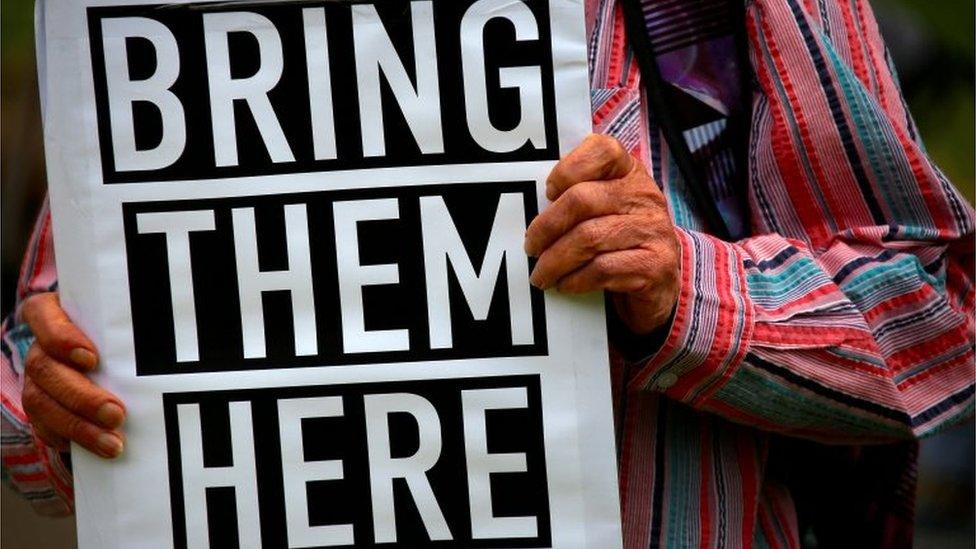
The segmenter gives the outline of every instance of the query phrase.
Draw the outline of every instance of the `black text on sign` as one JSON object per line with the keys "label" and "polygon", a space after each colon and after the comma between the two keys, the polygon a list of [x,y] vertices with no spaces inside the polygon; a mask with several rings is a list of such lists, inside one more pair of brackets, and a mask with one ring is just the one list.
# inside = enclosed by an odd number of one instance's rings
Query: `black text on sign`
{"label": "black text on sign", "polygon": [[303,2],[125,6],[88,9],[103,177],[106,183],[191,179],[395,166],[558,159],[548,2],[539,0],[388,1],[380,2]]}
{"label": "black text on sign", "polygon": [[148,375],[230,370],[445,359],[544,355],[547,349],[543,295],[528,282],[531,264],[523,249],[525,226],[537,211],[534,182],[511,182],[314,192],[251,197],[124,204],[124,214],[137,374]]}
{"label": "black text on sign", "polygon": [[179,548],[289,547],[387,547],[395,549],[490,547],[550,547],[551,539],[539,376],[498,377],[170,394],[164,396],[175,541]]}

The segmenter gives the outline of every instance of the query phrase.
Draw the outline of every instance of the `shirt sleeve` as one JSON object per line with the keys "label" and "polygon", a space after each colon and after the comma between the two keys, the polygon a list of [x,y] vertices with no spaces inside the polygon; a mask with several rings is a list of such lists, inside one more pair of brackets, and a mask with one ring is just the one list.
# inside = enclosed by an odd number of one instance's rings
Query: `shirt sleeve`
{"label": "shirt sleeve", "polygon": [[665,344],[630,380],[632,390],[656,390],[702,410],[763,429],[833,443],[881,442],[932,434],[973,414],[974,211],[927,157],[902,99],[871,9],[864,0],[821,2],[816,14],[807,12],[799,0],[757,0],[750,4],[747,17],[752,63],[758,80],[750,139],[749,196],[754,236],[732,244],[694,230],[680,229],[682,289]]}
{"label": "shirt sleeve", "polygon": [[24,358],[34,338],[20,314],[21,305],[32,294],[57,290],[57,275],[54,256],[49,208],[46,199],[31,237],[18,282],[16,307],[14,313],[4,320],[0,332],[0,370],[2,374],[0,409],[2,435],[1,458],[5,480],[18,492],[31,502],[34,508],[41,514],[59,516],[71,514],[73,510],[72,476],[64,455],[46,445],[35,435],[21,404]]}

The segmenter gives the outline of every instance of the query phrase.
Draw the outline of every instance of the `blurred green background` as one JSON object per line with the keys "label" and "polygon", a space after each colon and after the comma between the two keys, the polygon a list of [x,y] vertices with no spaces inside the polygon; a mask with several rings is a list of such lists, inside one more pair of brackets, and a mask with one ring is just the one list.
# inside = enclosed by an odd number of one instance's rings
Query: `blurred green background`
{"label": "blurred green background", "polygon": [[948,176],[972,203],[974,199],[974,113],[974,16],[974,2],[961,0],[873,0],[872,4],[881,23],[882,31],[895,62],[905,94],[929,153]]}
{"label": "blurred green background", "polygon": [[[976,112],[974,108],[974,2],[962,0],[873,0],[873,4],[899,73],[903,89],[930,155],[972,204],[976,190],[974,163]],[[33,53],[33,2],[28,0],[0,0],[0,146],[0,199],[2,230],[0,286],[4,316],[12,305],[18,267],[33,219],[44,192],[43,157]],[[921,456],[916,546],[937,548],[974,547],[974,431],[972,423],[923,442]],[[74,547],[72,520],[38,519],[4,487],[0,545],[11,549]]]}

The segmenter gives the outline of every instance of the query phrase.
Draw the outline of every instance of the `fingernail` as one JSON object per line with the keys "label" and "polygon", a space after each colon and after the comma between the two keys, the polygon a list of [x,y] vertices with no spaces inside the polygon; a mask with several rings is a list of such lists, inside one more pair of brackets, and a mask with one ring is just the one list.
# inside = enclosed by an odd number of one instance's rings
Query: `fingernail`
{"label": "fingernail", "polygon": [[94,368],[97,364],[97,358],[95,354],[88,350],[83,348],[76,348],[69,352],[69,359],[77,365],[90,369]]}
{"label": "fingernail", "polygon": [[117,404],[109,402],[99,407],[96,413],[96,419],[104,426],[111,429],[114,429],[118,427],[123,423],[125,416],[124,410]]}
{"label": "fingernail", "polygon": [[114,458],[119,456],[123,450],[123,444],[121,439],[116,435],[109,433],[100,433],[97,438],[97,445],[103,456],[109,458]]}

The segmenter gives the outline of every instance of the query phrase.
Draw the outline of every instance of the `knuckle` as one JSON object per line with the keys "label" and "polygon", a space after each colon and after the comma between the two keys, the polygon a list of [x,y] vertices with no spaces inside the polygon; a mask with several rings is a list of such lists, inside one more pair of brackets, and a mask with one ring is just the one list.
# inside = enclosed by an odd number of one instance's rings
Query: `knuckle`
{"label": "knuckle", "polygon": [[609,146],[613,139],[605,134],[591,133],[584,140],[583,144],[580,148],[586,151],[591,155],[597,156],[600,154],[609,150]]}
{"label": "knuckle", "polygon": [[569,188],[564,194],[565,200],[561,212],[563,218],[567,218],[584,219],[590,216],[592,209],[591,205],[593,198],[590,191],[587,187],[580,185]]}
{"label": "knuckle", "polygon": [[653,222],[647,218],[639,217],[628,217],[627,220],[615,225],[616,234],[625,235],[630,238],[622,239],[634,246],[643,246],[653,241],[656,236],[656,228]]}
{"label": "knuckle", "polygon": [[22,312],[25,321],[33,328],[38,320],[38,315],[44,308],[49,307],[56,298],[55,292],[43,292],[30,295],[24,302]]}
{"label": "knuckle", "polygon": [[627,189],[617,193],[617,200],[618,206],[617,211],[622,214],[647,215],[649,211],[653,212],[654,208],[650,204],[648,200],[640,190],[634,191]]}
{"label": "knuckle", "polygon": [[539,237],[546,217],[548,216],[548,208],[539,213],[531,222],[526,229],[525,236],[526,241],[530,242]]}
{"label": "knuckle", "polygon": [[668,212],[668,206],[667,201],[663,194],[659,192],[651,192],[648,200],[651,206],[659,211]]}
{"label": "knuckle", "polygon": [[50,334],[51,339],[60,341],[62,340],[67,341],[69,338],[69,332],[75,325],[66,317],[60,317],[52,320],[50,324],[51,333]]}
{"label": "knuckle", "polygon": [[649,279],[660,278],[662,271],[668,270],[664,267],[666,260],[663,253],[659,252],[654,254],[648,253],[643,253],[636,262],[634,271],[641,276]]}
{"label": "knuckle", "polygon": [[594,248],[603,240],[604,234],[601,228],[596,223],[588,222],[579,225],[580,239],[583,245],[588,248]]}
{"label": "knuckle", "polygon": [[563,293],[572,294],[580,292],[581,284],[579,281],[579,277],[571,277],[560,281],[558,287],[559,291]]}
{"label": "knuckle", "polygon": [[33,385],[29,384],[24,387],[21,397],[22,407],[25,413],[32,419],[38,414],[39,408],[39,394],[36,388]]}
{"label": "knuckle", "polygon": [[649,185],[647,185],[651,196],[651,203],[665,211],[668,209],[668,200],[657,186],[657,185],[652,178]]}
{"label": "knuckle", "polygon": [[73,340],[73,331],[74,326],[72,322],[66,318],[51,318],[41,325],[36,332],[38,342],[43,348],[48,353],[56,356],[60,353],[67,352],[68,348],[76,346],[76,344]]}
{"label": "knuckle", "polygon": [[563,203],[562,205],[565,210],[569,212],[577,211],[583,207],[584,204],[579,184],[566,190],[560,199]]}
{"label": "knuckle", "polygon": [[34,342],[30,347],[24,361],[25,374],[30,377],[37,375],[42,368],[47,357],[46,354],[37,342]]}
{"label": "knuckle", "polygon": [[591,142],[591,146],[594,147],[594,150],[605,155],[612,155],[616,153],[619,148],[619,142],[614,138],[605,134],[594,134]]}
{"label": "knuckle", "polygon": [[634,238],[644,238],[645,229],[642,224],[635,220],[628,218],[619,218],[607,224],[604,236],[600,239],[610,242],[616,242],[620,245],[624,245],[629,246]]}
{"label": "knuckle", "polygon": [[669,226],[658,231],[656,235],[657,245],[655,246],[658,258],[665,264],[678,264],[680,261],[680,245],[672,227]]}
{"label": "knuckle", "polygon": [[601,201],[605,201],[602,195],[608,192],[607,185],[600,183],[587,182],[576,185],[567,190],[565,194],[569,206],[571,211],[576,212],[583,218],[594,216],[601,210]]}
{"label": "knuckle", "polygon": [[573,178],[572,175],[576,170],[578,162],[576,155],[568,156],[560,160],[552,169],[546,181],[546,196],[551,200],[556,199],[563,190],[564,186]]}
{"label": "knuckle", "polygon": [[44,418],[50,416],[50,409],[47,401],[47,397],[40,389],[33,385],[25,387],[21,397],[23,410],[31,423],[44,423]]}
{"label": "knuckle", "polygon": [[601,278],[604,278],[613,272],[617,263],[610,254],[603,254],[594,258],[593,263],[594,269]]}
{"label": "knuckle", "polygon": [[646,188],[653,194],[659,195],[663,196],[661,187],[653,176],[648,170],[646,165],[643,162],[634,160],[635,167],[629,175],[629,177],[640,184],[641,186]]}
{"label": "knuckle", "polygon": [[635,182],[633,195],[635,206],[640,208],[644,211],[659,212],[667,212],[667,202],[663,195],[657,191],[655,187],[652,187],[653,183],[643,182]]}
{"label": "knuckle", "polygon": [[79,392],[75,391],[73,395],[69,408],[80,415],[91,418],[95,418],[98,410],[101,405],[113,400],[109,395],[104,395],[95,391],[87,392]]}
{"label": "knuckle", "polygon": [[667,199],[655,180],[648,174],[645,167],[639,162],[635,162],[640,168],[632,172],[625,177],[622,182],[631,192],[634,196],[638,198],[646,205],[667,208]]}
{"label": "knuckle", "polygon": [[593,142],[593,151],[595,158],[604,165],[608,165],[620,159],[625,152],[622,146],[615,138],[603,135]]}
{"label": "knuckle", "polygon": [[87,423],[78,416],[72,416],[65,421],[64,432],[69,439],[76,441],[84,440],[87,433]]}
{"label": "knuckle", "polygon": [[638,272],[656,284],[669,284],[675,282],[678,278],[678,274],[679,270],[676,262],[672,261],[672,257],[670,253],[666,251],[658,249],[653,255],[650,255],[642,261]]}
{"label": "knuckle", "polygon": [[662,262],[669,273],[673,273],[673,277],[677,279],[677,271],[680,264],[680,259],[678,251],[669,245],[660,254]]}
{"label": "knuckle", "polygon": [[555,215],[550,211],[547,215],[542,215],[538,217],[534,223],[535,227],[532,237],[539,242],[544,242],[548,240],[552,234],[554,234],[556,227]]}
{"label": "knuckle", "polygon": [[630,282],[628,290],[635,292],[643,293],[651,291],[658,286],[652,277],[646,276],[635,276]]}
{"label": "knuckle", "polygon": [[77,411],[81,410],[88,401],[88,399],[81,393],[77,391],[70,390],[66,391],[57,399],[62,406],[68,410]]}
{"label": "knuckle", "polygon": [[651,240],[661,247],[670,247],[671,241],[670,236],[673,230],[670,225],[669,218],[659,213],[653,213],[646,217],[645,227],[648,234],[649,240]]}
{"label": "knuckle", "polygon": [[552,282],[553,275],[552,274],[552,268],[550,258],[544,255],[539,261],[536,266],[533,276],[539,284],[546,285]]}
{"label": "knuckle", "polygon": [[35,294],[28,297],[24,302],[22,306],[22,312],[25,320],[30,323],[37,309],[39,301],[44,294]]}

